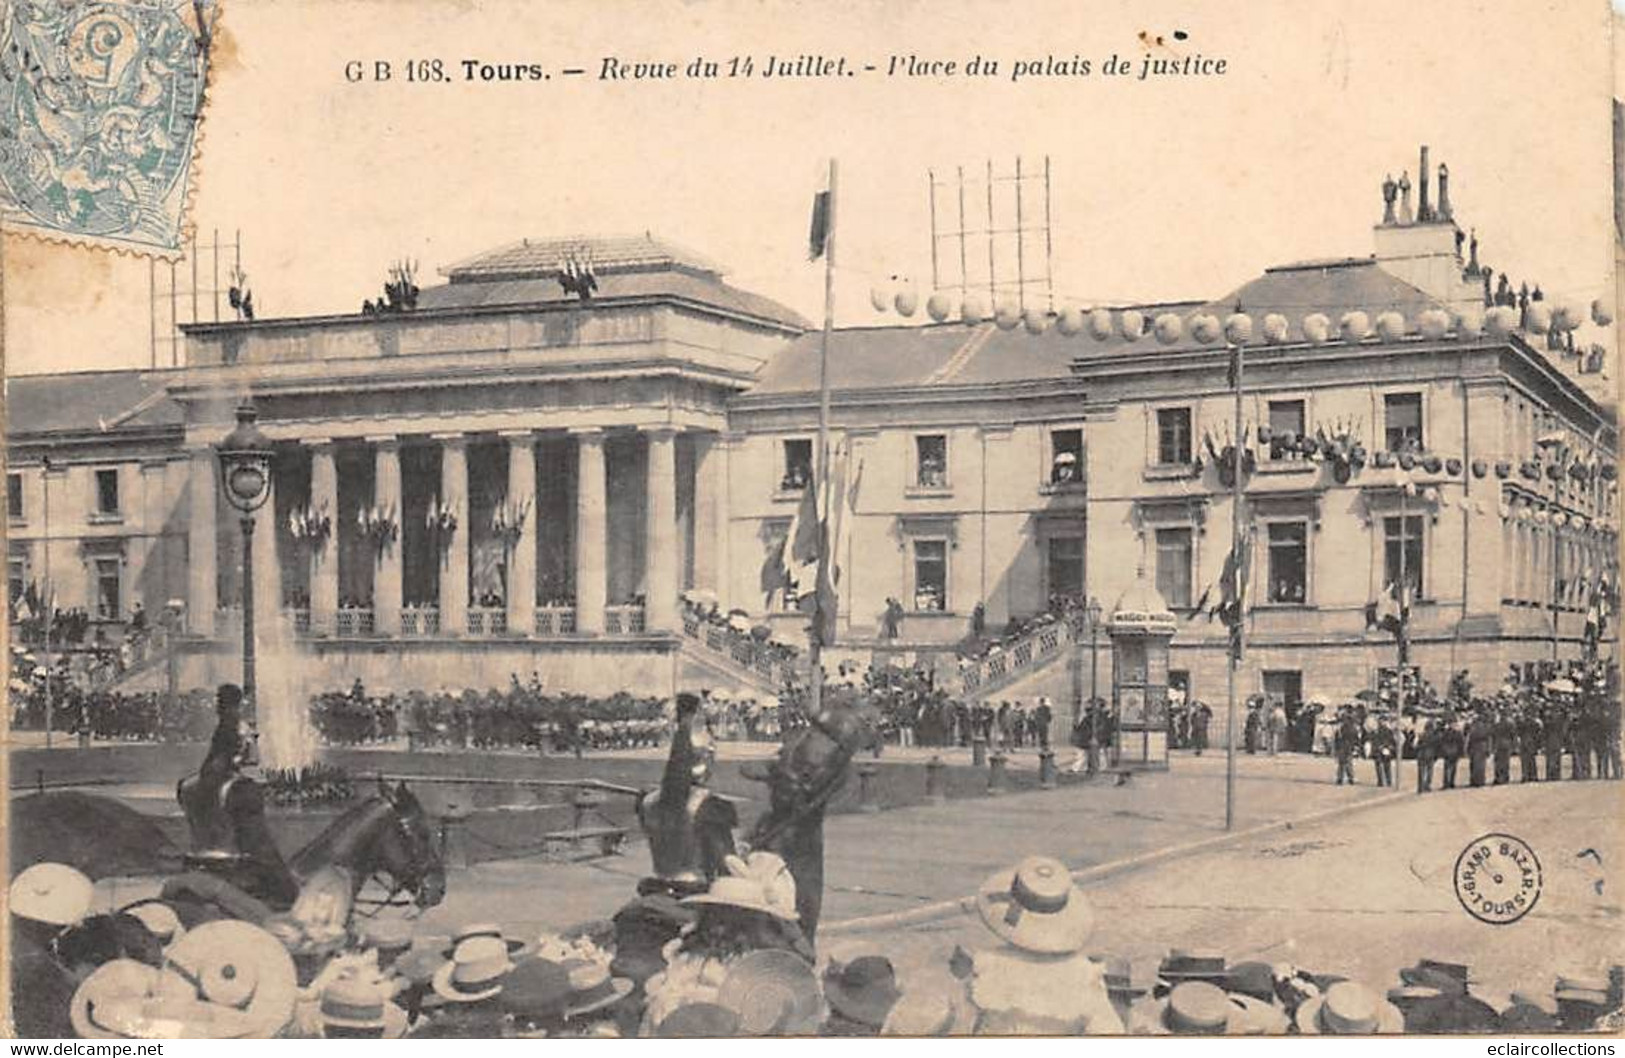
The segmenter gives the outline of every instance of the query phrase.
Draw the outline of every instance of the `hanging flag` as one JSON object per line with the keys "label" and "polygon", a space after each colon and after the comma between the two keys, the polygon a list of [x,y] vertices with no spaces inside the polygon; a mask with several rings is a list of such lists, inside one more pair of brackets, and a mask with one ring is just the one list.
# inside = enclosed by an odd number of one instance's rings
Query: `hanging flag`
{"label": "hanging flag", "polygon": [[812,205],[809,239],[809,261],[819,260],[827,250],[831,229],[831,193],[827,185],[827,175],[822,186],[815,194]]}
{"label": "hanging flag", "polygon": [[816,587],[818,554],[821,547],[816,484],[810,481],[804,488],[802,497],[782,546],[780,565],[786,576],[778,585],[786,591],[787,599],[810,606]]}

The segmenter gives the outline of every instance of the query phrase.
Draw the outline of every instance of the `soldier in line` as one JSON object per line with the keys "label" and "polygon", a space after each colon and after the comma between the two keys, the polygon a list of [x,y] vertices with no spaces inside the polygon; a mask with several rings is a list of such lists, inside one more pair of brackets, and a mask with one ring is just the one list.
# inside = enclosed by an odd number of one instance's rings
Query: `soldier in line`
{"label": "soldier in line", "polygon": [[1520,761],[1520,777],[1522,782],[1533,782],[1539,780],[1538,756],[1543,740],[1542,720],[1531,702],[1526,704],[1519,714],[1517,725]]}
{"label": "soldier in line", "polygon": [[1452,789],[1456,788],[1456,777],[1459,760],[1464,751],[1465,745],[1459,721],[1448,717],[1443,723],[1440,734],[1439,750],[1443,763],[1443,778],[1442,789]]}
{"label": "soldier in line", "polygon": [[1417,790],[1419,794],[1429,792],[1432,788],[1433,771],[1440,746],[1440,736],[1437,722],[1431,718],[1426,720],[1416,741],[1415,756],[1417,767]]}
{"label": "soldier in line", "polygon": [[1359,727],[1352,713],[1345,707],[1340,718],[1334,734],[1334,750],[1336,758],[1336,785],[1342,785],[1347,781],[1350,785],[1356,782],[1353,770],[1353,758],[1362,739]]}
{"label": "soldier in line", "polygon": [[1492,725],[1493,781],[1496,786],[1510,782],[1511,759],[1517,738],[1517,728],[1506,708],[1501,708],[1496,711]]}
{"label": "soldier in line", "polygon": [[1556,781],[1562,779],[1562,755],[1569,732],[1566,711],[1560,703],[1552,702],[1547,707],[1543,721],[1546,774],[1546,781]]}
{"label": "soldier in line", "polygon": [[1394,773],[1394,762],[1398,754],[1398,739],[1386,715],[1378,718],[1376,730],[1373,734],[1371,751],[1375,767],[1377,786],[1395,786]]}
{"label": "soldier in line", "polygon": [[1476,711],[1468,722],[1466,734],[1466,745],[1469,762],[1469,783],[1471,787],[1477,788],[1485,785],[1488,759],[1492,737],[1491,726],[1481,707]]}

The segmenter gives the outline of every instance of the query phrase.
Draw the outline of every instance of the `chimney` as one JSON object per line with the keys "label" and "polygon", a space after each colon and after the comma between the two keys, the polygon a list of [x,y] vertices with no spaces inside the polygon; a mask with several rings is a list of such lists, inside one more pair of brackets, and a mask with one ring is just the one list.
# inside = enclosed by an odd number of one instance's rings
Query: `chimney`
{"label": "chimney", "polygon": [[1426,222],[1433,219],[1429,203],[1429,148],[1423,144],[1420,149],[1419,185],[1419,194],[1416,218],[1418,223]]}
{"label": "chimney", "polygon": [[1438,213],[1440,218],[1447,221],[1452,219],[1452,208],[1449,201],[1448,188],[1449,171],[1446,164],[1441,162],[1438,169]]}

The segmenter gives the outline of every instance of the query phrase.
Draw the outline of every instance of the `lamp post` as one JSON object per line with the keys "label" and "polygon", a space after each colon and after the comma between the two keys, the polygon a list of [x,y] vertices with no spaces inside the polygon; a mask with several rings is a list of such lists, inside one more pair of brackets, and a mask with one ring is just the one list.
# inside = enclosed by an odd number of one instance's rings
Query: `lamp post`
{"label": "lamp post", "polygon": [[255,513],[270,495],[272,451],[270,440],[256,427],[257,412],[249,402],[237,407],[237,427],[216,448],[225,495],[232,507],[239,512],[242,535],[242,588],[241,592],[243,656],[242,690],[245,702],[253,709],[255,690],[255,650],[253,572],[253,536]]}
{"label": "lamp post", "polygon": [[44,560],[45,597],[42,606],[44,613],[44,637],[43,646],[45,677],[45,747],[51,749],[54,705],[52,681],[51,633],[55,615],[55,592],[51,577],[51,552],[49,482],[54,467],[50,457],[45,455],[42,459],[42,473]]}
{"label": "lamp post", "polygon": [[1099,717],[1094,708],[1098,697],[1098,633],[1103,608],[1098,598],[1091,596],[1085,606],[1089,623],[1091,652],[1091,669],[1090,698],[1085,709],[1085,716],[1089,726],[1088,767],[1091,774],[1098,770],[1099,758]]}
{"label": "lamp post", "polygon": [[185,601],[177,598],[170,598],[167,603],[164,613],[164,623],[166,630],[166,641],[164,645],[166,659],[166,683],[169,700],[173,703],[178,698],[178,668],[177,641],[184,627]]}

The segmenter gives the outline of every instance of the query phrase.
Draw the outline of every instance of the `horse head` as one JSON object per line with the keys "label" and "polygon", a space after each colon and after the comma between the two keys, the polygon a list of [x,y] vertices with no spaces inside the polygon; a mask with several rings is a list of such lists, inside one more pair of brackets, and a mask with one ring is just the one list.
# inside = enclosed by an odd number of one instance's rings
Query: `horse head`
{"label": "horse head", "polygon": [[399,888],[412,892],[416,906],[426,909],[438,905],[444,897],[446,890],[445,870],[428,816],[418,800],[401,781],[392,789],[380,778],[379,793],[390,806],[395,825],[383,833],[373,847],[377,858],[375,870],[387,872]]}
{"label": "horse head", "polygon": [[822,804],[844,780],[851,759],[858,751],[875,748],[881,737],[873,724],[854,706],[836,703],[824,709],[807,725],[788,734],[764,779],[768,782],[772,804],[780,811],[803,809],[815,803]]}

